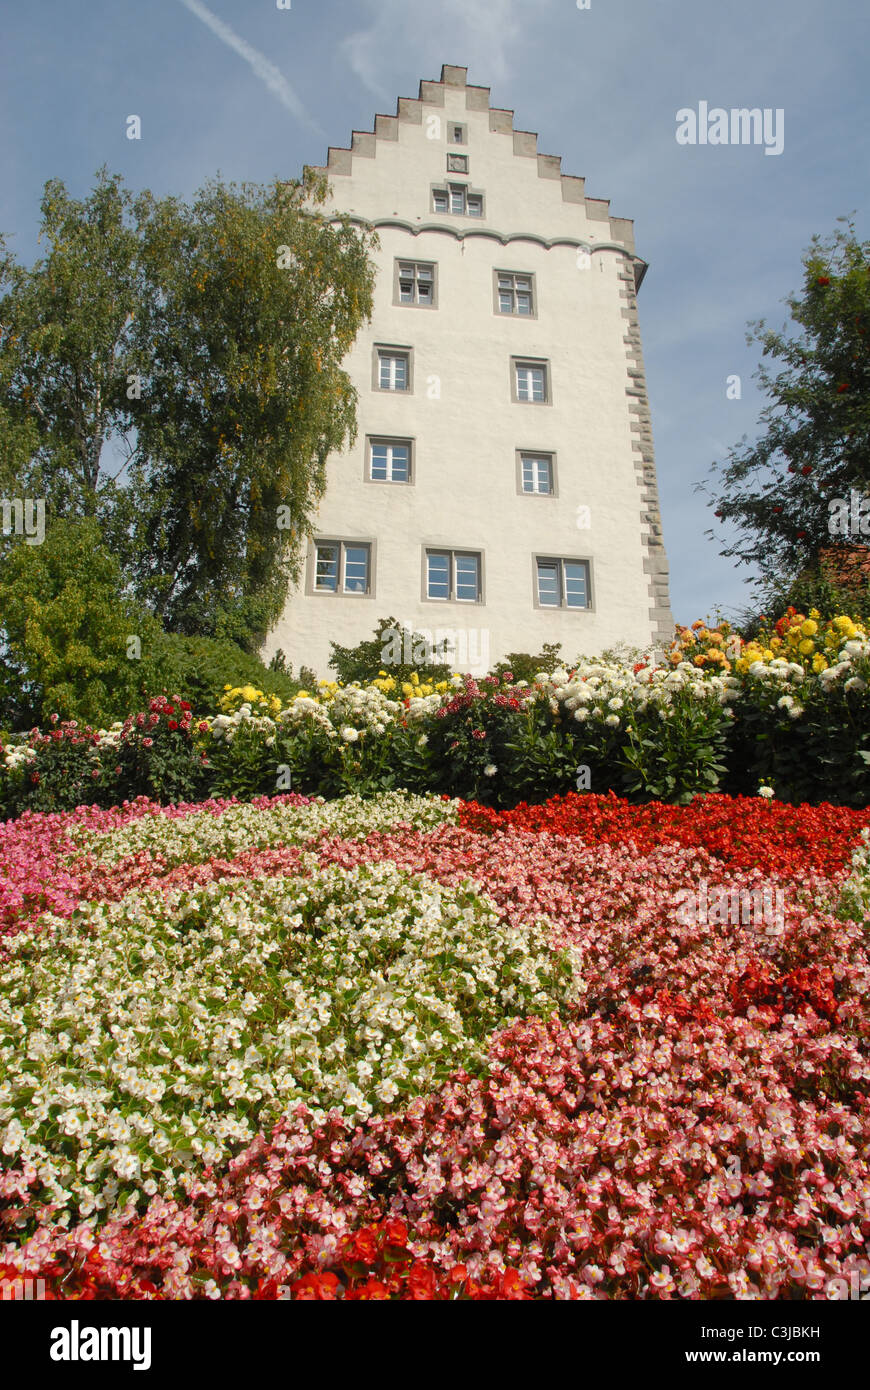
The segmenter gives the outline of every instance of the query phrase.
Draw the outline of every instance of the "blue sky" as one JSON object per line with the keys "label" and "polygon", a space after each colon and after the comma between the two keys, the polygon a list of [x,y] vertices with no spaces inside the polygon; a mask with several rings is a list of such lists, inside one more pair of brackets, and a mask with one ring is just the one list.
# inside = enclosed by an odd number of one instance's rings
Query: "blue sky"
{"label": "blue sky", "polygon": [[[756,435],[761,400],[752,381],[759,350],[744,340],[748,320],[787,321],[783,298],[800,285],[800,258],[813,233],[830,234],[838,217],[855,212],[859,236],[869,238],[870,126],[866,67],[870,41],[870,9],[848,0],[591,0],[587,10],[568,0],[293,0],[291,9],[277,9],[277,0],[47,0],[25,6],[4,0],[0,60],[0,227],[25,262],[37,255],[38,202],[44,180],[56,176],[82,196],[104,162],[135,188],[189,196],[208,176],[265,181],[325,162],[327,145],[347,146],[352,129],[371,129],[375,112],[394,113],[397,95],[416,96],[420,78],[438,79],[443,62],[469,67],[468,81],[492,88],[492,104],[514,109],[516,127],[538,131],[540,152],[561,155],[563,172],[585,176],[588,196],[609,198],[614,215],[634,218],[638,251],[651,265],[639,298],[674,614],[680,621],[741,608],[749,598],[745,577],[704,534],[713,518],[694,486],[733,442]],[[676,111],[705,101],[712,106],[784,109],[784,150],[768,157],[761,146],[681,146],[675,141]],[[742,376],[742,400],[726,400],[726,377]],[[126,139],[126,117],[141,116],[142,140]]]}

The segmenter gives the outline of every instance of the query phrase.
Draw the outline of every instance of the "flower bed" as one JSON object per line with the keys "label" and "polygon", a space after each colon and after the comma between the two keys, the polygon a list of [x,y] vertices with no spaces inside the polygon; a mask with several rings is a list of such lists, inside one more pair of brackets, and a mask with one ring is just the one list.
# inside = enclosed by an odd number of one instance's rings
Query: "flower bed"
{"label": "flower bed", "polygon": [[[572,795],[512,811],[395,794],[322,803],[296,796],[162,808],[143,800],[121,808],[22,818],[0,830],[5,936],[0,968],[0,1263],[9,1273],[45,1278],[52,1296],[118,1298],[834,1298],[865,1263],[870,1229],[870,970],[865,916],[870,895],[870,813],[713,796],[685,808]],[[745,901],[763,890],[782,895],[781,921],[746,916]],[[703,900],[727,904],[724,913],[682,909]]]}
{"label": "flower bed", "polygon": [[531,686],[506,674],[475,679],[457,676],[436,685],[379,675],[365,686],[322,681],[314,692],[299,692],[287,706],[249,686],[226,690],[219,712],[194,712],[180,696],[156,697],[148,708],[107,730],[80,729],[74,721],[0,745],[0,812],[12,817],[28,809],[54,811],[89,803],[107,807],[145,795],[164,803],[265,795],[287,790],[335,798],[352,792],[370,796],[401,787],[422,794],[434,791],[505,809],[521,801],[542,802],[573,787],[683,805],[713,790],[754,796],[764,784],[782,801],[870,805],[870,642],[864,629],[843,615],[824,626],[815,616],[789,613],[752,643],[744,643],[724,625],[683,629],[665,661],[581,661],[573,668],[540,673]]}

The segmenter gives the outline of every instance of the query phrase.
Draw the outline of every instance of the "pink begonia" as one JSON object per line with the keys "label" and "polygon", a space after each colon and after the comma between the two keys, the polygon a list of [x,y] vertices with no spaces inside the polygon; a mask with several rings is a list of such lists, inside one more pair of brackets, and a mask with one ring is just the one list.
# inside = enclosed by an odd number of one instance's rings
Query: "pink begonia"
{"label": "pink begonia", "polygon": [[[463,1265],[474,1280],[514,1268],[538,1298],[827,1299],[832,1280],[849,1277],[870,1238],[870,1019],[870,967],[863,928],[831,911],[848,865],[830,877],[794,869],[780,877],[726,864],[704,849],[669,842],[642,854],[632,844],[584,844],[582,837],[504,826],[489,834],[448,824],[423,833],[406,827],[357,839],[323,836],[303,847],[243,847],[234,858],[173,865],[143,851],[108,866],[77,845],[71,827],[106,831],[145,816],[185,816],[202,807],[158,808],[142,799],[111,811],[81,810],[70,816],[26,816],[0,828],[0,921],[17,931],[45,910],[67,917],[78,902],[116,899],[142,888],[192,886],[221,879],[310,873],[312,862],[347,866],[384,860],[452,885],[474,878],[516,929],[542,915],[550,921],[554,946],[569,942],[582,953],[585,994],[566,1018],[521,1019],[493,1035],[485,1074],[454,1073],[432,1093],[355,1126],[335,1111],[319,1124],[302,1105],[218,1172],[204,1170],[183,1204],[154,1197],[144,1213],[111,1213],[98,1229],[90,1221],[68,1231],[39,1218],[40,1182],[33,1166],[0,1173],[0,1197],[33,1231],[28,1240],[0,1248],[0,1262],[25,1274],[48,1268],[98,1280],[99,1296],[246,1299],[315,1271],[339,1268],[344,1235],[389,1217],[404,1221],[414,1255],[445,1272]],[[752,923],[679,920],[675,895],[705,880],[710,888],[783,890],[783,930],[769,935]],[[755,1002],[741,981],[791,979],[810,969],[826,981],[827,1015],[797,991],[778,1008]],[[218,817],[233,803],[213,801],[206,809]]]}

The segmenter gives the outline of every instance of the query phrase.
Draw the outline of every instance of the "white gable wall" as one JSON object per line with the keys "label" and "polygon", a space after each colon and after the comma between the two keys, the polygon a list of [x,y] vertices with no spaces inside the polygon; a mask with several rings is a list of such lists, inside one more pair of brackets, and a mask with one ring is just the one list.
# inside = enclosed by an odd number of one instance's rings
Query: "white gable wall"
{"label": "white gable wall", "polygon": [[[489,665],[511,651],[538,652],[546,641],[562,642],[565,658],[597,652],[619,640],[642,646],[671,636],[666,564],[661,539],[651,438],[634,298],[636,274],[645,268],[635,255],[631,223],[610,217],[606,202],[585,199],[582,180],[562,177],[556,159],[537,155],[535,135],[512,130],[511,113],[489,110],[487,89],[465,87],[465,69],[445,68],[440,83],[421,83],[421,100],[399,102],[399,117],[377,117],[375,134],[354,135],[354,152],[330,151],[329,173],[335,208],[377,227],[380,243],[374,313],[344,363],[359,393],[357,443],[328,463],[328,489],[319,509],[316,536],[370,542],[374,556],[369,594],[313,593],[313,546],[306,562],[306,575],[268,640],[266,658],[280,646],[297,668],[303,662],[326,676],[331,640],[348,646],[371,636],[378,619],[390,614],[419,630],[474,629],[469,650],[488,649]],[[483,557],[482,603],[425,599],[422,552],[426,546],[479,551]],[[539,608],[535,601],[535,555],[589,559],[592,606],[587,610]],[[366,481],[367,440],[370,435],[413,439],[413,482],[408,485]],[[437,263],[437,308],[393,304],[395,258]],[[413,349],[413,393],[381,392],[371,386],[375,343]],[[515,317],[494,313],[494,270],[534,273],[536,317]],[[511,357],[545,358],[550,368],[551,405],[511,401]],[[549,497],[517,493],[517,449],[555,453],[557,494]],[[484,193],[483,218],[433,213],[430,188],[453,182]],[[447,153],[468,155],[469,175],[447,173]],[[450,122],[467,126],[466,144],[448,143]],[[589,507],[591,528],[577,529],[577,506]],[[592,249],[586,270],[578,268],[578,248]]]}

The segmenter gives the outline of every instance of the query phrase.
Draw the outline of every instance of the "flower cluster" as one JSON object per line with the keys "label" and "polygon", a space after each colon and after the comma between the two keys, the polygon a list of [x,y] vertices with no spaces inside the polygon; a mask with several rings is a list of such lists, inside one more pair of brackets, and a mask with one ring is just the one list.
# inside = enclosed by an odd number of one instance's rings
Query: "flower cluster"
{"label": "flower cluster", "polygon": [[[173,1298],[828,1298],[861,1256],[870,1223],[870,1023],[865,1015],[870,979],[865,927],[870,813],[709,796],[687,808],[575,795],[505,813],[397,795],[325,805],[293,797],[164,809],[145,803],[66,816],[31,816],[1,830],[9,909],[19,926],[0,965],[0,1258],[7,1272],[47,1278],[56,1297]],[[702,880],[739,896],[766,882],[784,891],[783,932],[767,939],[742,920],[692,921],[677,911],[679,896]]]}
{"label": "flower cluster", "polygon": [[540,805],[521,804],[500,812],[471,803],[461,806],[459,822],[462,827],[493,832],[506,829],[580,838],[587,845],[629,845],[644,854],[658,846],[674,844],[706,851],[723,863],[736,867],[755,867],[764,872],[789,876],[812,870],[831,880],[845,874],[853,853],[858,854],[870,826],[870,809],[861,811],[827,805],[795,807],[762,797],[756,798],[709,795],[681,808],[653,802],[634,807],[616,796],[569,793]]}
{"label": "flower cluster", "polygon": [[177,1195],[196,1163],[225,1164],[232,1152],[303,1099],[320,1119],[331,1106],[359,1116],[430,1088],[457,1066],[481,1066],[490,1033],[506,1019],[561,1009],[572,998],[572,949],[554,953],[544,925],[511,926],[474,890],[443,887],[423,876],[404,876],[391,864],[318,870],[310,857],[295,878],[230,879],[191,890],[141,891],[116,903],[83,905],[70,921],[45,919],[40,934],[15,936],[0,972],[0,1050],[6,1079],[0,1084],[0,1152],[39,1173],[46,1205],[86,1216],[152,1194]]}
{"label": "flower cluster", "polygon": [[598,720],[614,729],[631,720],[634,713],[643,714],[650,708],[666,718],[681,693],[694,700],[728,707],[738,694],[738,683],[729,676],[702,675],[691,662],[681,661],[670,667],[660,667],[640,662],[629,668],[617,663],[585,663],[570,673],[561,667],[549,675],[541,673],[537,683],[542,697],[570,712],[576,721]]}
{"label": "flower cluster", "polygon": [[758,638],[744,647],[737,670],[747,672],[754,661],[768,662],[784,658],[799,662],[808,670],[819,676],[831,666],[851,643],[865,643],[868,635],[862,624],[846,615],[840,615],[824,623],[818,611],[812,608],[807,616],[789,607],[784,615],[772,626],[765,623]]}
{"label": "flower cluster", "polygon": [[243,705],[247,706],[249,714],[254,709],[259,716],[267,715],[276,716],[282,708],[281,699],[275,695],[268,695],[250,684],[240,687],[225,686],[219,702],[221,714],[232,714]]}
{"label": "flower cluster", "polygon": [[670,646],[667,659],[671,665],[676,666],[682,663],[690,663],[699,670],[717,671],[721,674],[732,672],[742,645],[739,635],[735,634],[730,623],[723,620],[714,626],[697,619],[690,627],[676,623],[674,641]]}

